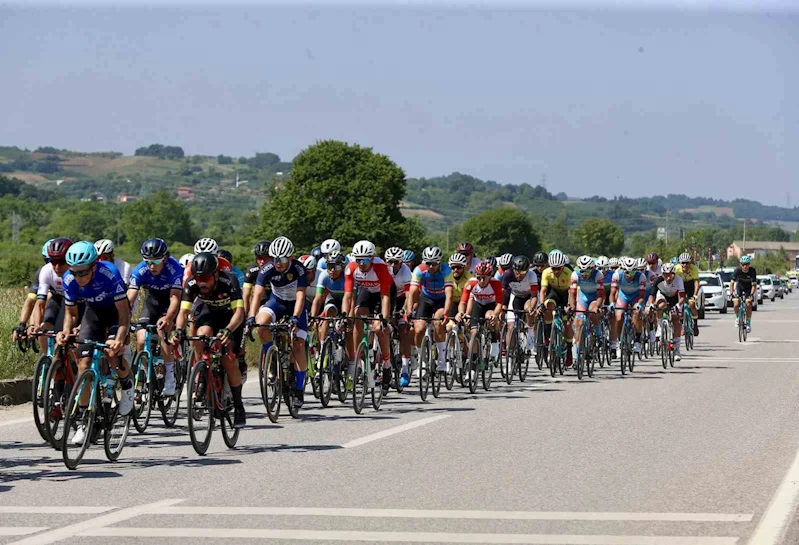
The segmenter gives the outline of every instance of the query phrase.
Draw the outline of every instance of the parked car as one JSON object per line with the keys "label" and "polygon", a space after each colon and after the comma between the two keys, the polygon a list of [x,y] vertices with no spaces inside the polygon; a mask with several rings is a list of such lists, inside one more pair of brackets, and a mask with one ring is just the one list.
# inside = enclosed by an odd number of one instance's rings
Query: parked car
{"label": "parked car", "polygon": [[758,284],[761,286],[764,299],[768,299],[773,302],[779,296],[777,292],[778,288],[774,283],[771,277],[766,275],[758,275],[757,278]]}
{"label": "parked car", "polygon": [[722,280],[727,293],[729,294],[727,301],[727,306],[732,307],[733,305],[730,292],[729,291],[729,286],[732,275],[734,268],[720,268],[716,272]]}
{"label": "parked car", "polygon": [[784,299],[784,296],[790,291],[787,280],[783,278],[779,278],[778,281],[780,285],[781,289],[781,299]]}
{"label": "parked car", "polygon": [[706,272],[699,275],[700,284],[704,292],[704,301],[705,309],[710,310],[717,310],[722,314],[726,314],[728,308],[727,304],[729,299],[729,289],[725,286],[722,278],[719,273]]}

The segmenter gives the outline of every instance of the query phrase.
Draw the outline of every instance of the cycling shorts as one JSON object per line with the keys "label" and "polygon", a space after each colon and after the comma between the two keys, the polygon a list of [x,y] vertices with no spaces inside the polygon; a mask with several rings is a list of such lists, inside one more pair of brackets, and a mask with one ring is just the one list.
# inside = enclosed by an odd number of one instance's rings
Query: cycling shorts
{"label": "cycling shorts", "polygon": [[[284,301],[272,295],[266,303],[259,309],[259,313],[264,312],[268,313],[272,319],[272,323],[276,323],[285,317],[291,317],[294,311],[295,301]],[[298,327],[300,331],[297,333],[297,337],[304,340],[307,339],[307,312],[304,308],[299,318]]]}

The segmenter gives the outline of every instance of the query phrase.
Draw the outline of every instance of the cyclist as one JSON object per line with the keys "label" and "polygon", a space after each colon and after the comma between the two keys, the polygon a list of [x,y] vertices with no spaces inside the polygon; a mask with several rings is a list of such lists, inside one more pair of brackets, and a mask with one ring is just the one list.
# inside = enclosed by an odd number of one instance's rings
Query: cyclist
{"label": "cyclist", "polygon": [[407,248],[404,252],[402,260],[403,262],[411,271],[415,269],[416,263],[416,257],[414,252]]}
{"label": "cyclist", "polygon": [[[453,301],[460,302],[464,287],[473,276],[467,269],[467,259],[464,254],[456,253],[450,256],[448,263],[453,274]],[[458,306],[452,305],[449,314],[449,318],[454,318],[458,312]]]}
{"label": "cyclist", "polygon": [[646,259],[648,266],[649,270],[653,272],[656,277],[662,275],[662,264],[657,253],[656,252],[652,252],[647,255]]}
{"label": "cyclist", "polygon": [[[161,238],[154,238],[144,241],[140,250],[143,260],[132,271],[126,297],[132,309],[142,287],[146,289],[146,296],[144,300],[144,307],[139,318],[139,323],[145,325],[156,323],[161,334],[161,346],[165,364],[164,387],[163,393],[168,396],[175,395],[176,382],[174,374],[174,354],[167,341],[180,307],[183,270],[178,261],[170,256],[167,244]],[[146,331],[142,329],[137,332],[137,351],[143,351]]]}
{"label": "cyclist", "polygon": [[[647,256],[647,259],[639,258],[636,261],[636,267],[646,280],[646,288],[644,301],[650,301],[650,298],[653,294],[652,287],[658,275],[650,268],[647,260],[649,256]],[[644,316],[649,324],[648,342],[653,343],[656,337],[655,330],[656,314],[652,312],[653,308],[651,304],[647,304],[645,310]],[[657,260],[654,264],[657,265]]]}
{"label": "cyclist", "polygon": [[510,253],[505,253],[497,258],[497,267],[494,278],[501,281],[507,270],[509,270],[514,256]]}
{"label": "cyclist", "polygon": [[[272,241],[268,240],[262,240],[257,243],[253,250],[255,257],[256,263],[245,270],[245,280],[242,288],[245,307],[245,313],[249,316],[252,291],[257,279],[259,273],[264,266],[271,262],[268,251]],[[271,293],[271,286],[266,284],[264,294],[261,301],[255,303],[260,307],[266,303]]]}
{"label": "cyclist", "polygon": [[693,320],[694,336],[699,336],[698,323],[698,315],[696,303],[696,295],[698,294],[700,284],[698,267],[692,264],[692,259],[689,253],[685,252],[679,256],[679,260],[680,264],[676,266],[675,273],[681,277],[685,285],[686,295],[688,299],[690,310]]}
{"label": "cyclist", "polygon": [[591,256],[583,255],[577,259],[577,269],[571,274],[571,284],[569,292],[569,308],[576,308],[577,314],[575,322],[575,327],[577,342],[573,347],[573,358],[576,358],[580,348],[581,335],[586,313],[588,313],[588,318],[592,325],[596,336],[600,336],[599,323],[599,307],[604,300],[604,276],[601,271],[597,269],[595,260]]}
{"label": "cyclist", "polygon": [[[681,314],[684,308],[685,290],[683,282],[681,278],[675,274],[675,266],[671,263],[664,263],[661,268],[661,275],[655,279],[653,286],[654,305],[661,310],[668,309],[673,326],[674,335],[673,338],[675,354],[675,361],[681,361],[680,349],[681,325]],[[661,334],[661,327],[658,321],[658,328],[657,337],[660,338]]]}
{"label": "cyclist", "polygon": [[756,272],[755,268],[751,266],[751,256],[745,255],[739,259],[739,265],[733,272],[730,282],[730,292],[733,298],[734,310],[736,318],[735,322],[736,328],[739,326],[739,319],[738,315],[740,300],[743,296],[746,307],[746,329],[747,333],[751,333],[752,300],[755,296],[757,287]]}
{"label": "cyclist", "polygon": [[[460,321],[464,315],[469,316],[470,320],[470,342],[474,339],[479,327],[479,319],[485,319],[488,325],[489,330],[496,332],[500,320],[502,316],[503,298],[503,291],[501,282],[493,278],[494,271],[488,263],[482,262],[475,267],[475,276],[468,281],[463,289],[459,306],[459,311],[455,321]],[[491,353],[494,358],[498,353],[498,343],[492,341]]]}
{"label": "cyclist", "polygon": [[115,244],[109,239],[102,239],[95,242],[94,245],[98,254],[98,259],[101,261],[107,261],[113,263],[120,273],[126,285],[129,281],[131,270],[130,264],[123,260],[115,257]]}
{"label": "cyclist", "polygon": [[239,282],[240,286],[244,286],[245,278],[244,272],[233,264],[233,258],[232,254],[229,250],[223,249],[219,249],[218,256],[220,258],[225,259],[230,263],[231,267],[231,271],[236,277]]}
{"label": "cyclist", "polygon": [[[50,259],[48,253],[48,248],[52,239],[46,242],[42,248],[41,252],[44,262],[34,273],[32,277],[28,293],[22,307],[18,325],[12,332],[12,339],[14,343],[25,336],[28,329],[28,322],[33,315],[32,323],[39,324],[40,316],[34,313],[36,306],[39,281],[39,276],[43,267],[49,263]],[[42,352],[46,352],[47,343],[45,337],[40,337],[39,342]]]}
{"label": "cyclist", "polygon": [[[438,246],[430,246],[424,249],[422,256],[423,261],[413,272],[410,288],[405,304],[405,315],[409,317],[413,314],[413,305],[418,302],[418,306],[415,314],[415,318],[434,318],[441,319],[448,315],[453,304],[452,293],[453,280],[452,271],[447,263],[442,263],[443,257],[443,252]],[[441,320],[434,323],[435,341],[438,351],[438,361],[437,368],[439,372],[446,372],[445,345],[445,322]],[[427,325],[425,321],[418,319],[413,322],[413,341],[417,348],[421,346]]]}
{"label": "cyclist", "polygon": [[[331,252],[336,251],[341,252],[341,246],[339,242],[335,239],[326,239],[321,245],[320,248],[321,254],[321,258],[317,258],[317,268],[322,270],[326,269],[327,265],[327,258]],[[345,258],[346,261],[346,255]]]}
{"label": "cyclist", "polygon": [[[304,403],[304,389],[308,362],[306,354],[305,343],[307,339],[307,313],[305,307],[306,291],[308,286],[307,271],[298,260],[293,259],[294,245],[286,236],[280,236],[271,243],[268,253],[273,260],[262,268],[257,277],[253,295],[256,301],[260,301],[267,285],[271,285],[271,295],[263,306],[252,305],[247,323],[248,328],[258,323],[263,325],[275,323],[288,316],[294,332],[292,351],[295,369],[296,396],[294,401],[295,407],[300,408]],[[258,334],[265,351],[272,345],[272,333],[268,329],[258,328]]]}
{"label": "cyclist", "polygon": [[[510,309],[514,311],[525,311],[526,336],[527,340],[526,350],[533,352],[534,347],[533,312],[537,308],[538,296],[538,279],[536,274],[530,267],[530,259],[526,256],[520,255],[512,258],[511,262],[501,278],[503,294],[503,311]],[[506,344],[508,350],[512,350],[511,342],[513,335],[513,328],[517,317],[515,312],[507,312],[506,317],[508,325]]]}
{"label": "cyclist", "polygon": [[62,330],[65,314],[63,280],[63,276],[68,270],[68,264],[66,258],[69,249],[73,244],[72,240],[65,238],[56,238],[51,241],[47,249],[50,262],[41,268],[38,280],[37,299],[33,314],[34,318],[34,323],[29,330],[31,334],[37,331],[52,330]]}
{"label": "cyclist", "polygon": [[406,296],[410,288],[412,277],[412,271],[402,261],[404,253],[402,249],[395,246],[385,251],[384,258],[394,279],[394,285],[392,289],[392,311],[394,315],[400,314],[396,324],[398,328],[400,340],[400,350],[402,361],[402,366],[399,386],[404,387],[409,384],[409,368],[411,352],[411,337],[408,325],[403,313],[406,301]]}
{"label": "cyclist", "polygon": [[462,254],[466,256],[468,265],[468,272],[474,274],[476,266],[482,261],[475,256],[475,251],[473,246],[469,241],[464,241],[459,244],[457,248],[457,252]]}
{"label": "cyclist", "polygon": [[[345,292],[343,302],[343,310],[350,316],[366,316],[380,314],[385,319],[391,315],[391,291],[394,281],[385,262],[381,259],[375,256],[375,245],[369,241],[363,239],[354,245],[352,251],[353,260],[348,263],[345,269]],[[391,382],[390,339],[388,332],[379,319],[371,322],[371,330],[377,335],[381,351],[383,372],[381,385],[384,392],[388,391]],[[354,323],[353,334],[347,337],[347,345],[349,357],[349,372],[348,387],[355,369],[355,350],[363,337],[364,325],[363,321],[357,319]],[[353,294],[357,285],[357,295]]]}
{"label": "cyclist", "polygon": [[[543,305],[544,309],[545,333],[545,344],[549,343],[553,319],[553,311],[557,308],[562,308],[567,315],[571,309],[569,305],[569,291],[571,287],[571,278],[572,272],[566,269],[566,256],[560,250],[552,250],[548,256],[549,267],[542,272],[541,293],[539,306]],[[572,347],[573,339],[573,329],[570,320],[564,320],[564,338],[566,342],[566,367],[572,366],[573,361]]]}
{"label": "cyclist", "polygon": [[642,329],[642,308],[646,291],[646,280],[642,273],[636,270],[636,262],[635,258],[624,256],[621,261],[621,268],[614,273],[611,286],[611,300],[615,309],[615,319],[612,326],[611,349],[615,352],[617,348],[617,343],[620,328],[624,322],[624,309],[633,308],[632,317],[635,330],[634,351],[640,354],[640,336]]}
{"label": "cyclist", "polygon": [[183,269],[187,268],[190,264],[193,258],[194,258],[194,254],[192,253],[186,253],[181,256],[178,261]]}
{"label": "cyclist", "polygon": [[[65,257],[68,268],[63,277],[64,303],[66,310],[61,331],[55,336],[58,346],[64,346],[79,320],[77,305],[79,300],[85,303],[85,310],[80,322],[78,353],[78,369],[80,373],[91,365],[94,348],[82,342],[88,340],[107,343],[110,347],[105,350],[111,367],[117,370],[122,390],[119,405],[119,414],[128,415],[133,407],[133,383],[129,367],[126,362],[130,360],[130,352],[127,346],[130,320],[130,307],[127,300],[124,281],[116,267],[109,261],[100,261],[95,246],[89,241],[81,241],[69,246]],[[90,400],[91,393],[87,387],[82,393],[79,404],[79,411],[85,411]],[[73,438],[74,445],[84,443],[85,429],[80,427]]]}
{"label": "cyclist", "polygon": [[[319,277],[311,310],[311,316],[321,316],[330,318],[340,315],[344,293],[344,276],[343,272],[346,262],[345,256],[339,250],[333,250],[327,255],[327,268],[319,271]],[[319,338],[323,341],[327,336],[329,331],[330,323],[326,321],[322,321],[319,326]]]}
{"label": "cyclist", "polygon": [[[221,359],[228,379],[234,406],[234,428],[243,428],[246,424],[246,414],[242,399],[242,377],[236,359],[243,338],[241,326],[244,320],[242,293],[236,277],[229,271],[221,271],[217,256],[209,252],[201,252],[196,254],[191,264],[189,276],[184,285],[180,308],[171,338],[172,343],[177,346],[181,341],[188,314],[192,311],[194,324],[198,335],[216,336],[229,348]],[[202,301],[199,305],[194,301]]]}
{"label": "cyclist", "polygon": [[306,291],[306,311],[310,313],[312,303],[315,297],[318,280],[317,269],[317,259],[312,255],[303,255],[298,259],[305,269],[308,285]]}

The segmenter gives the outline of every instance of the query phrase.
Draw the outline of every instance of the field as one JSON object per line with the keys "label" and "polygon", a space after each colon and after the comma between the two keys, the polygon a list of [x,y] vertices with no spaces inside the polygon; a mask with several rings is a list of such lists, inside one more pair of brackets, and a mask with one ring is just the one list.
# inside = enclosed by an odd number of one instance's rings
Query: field
{"label": "field", "polygon": [[11,331],[18,323],[21,306],[24,300],[26,290],[21,288],[0,289],[0,380],[22,378],[31,376],[37,355],[30,352],[22,354],[11,340]]}

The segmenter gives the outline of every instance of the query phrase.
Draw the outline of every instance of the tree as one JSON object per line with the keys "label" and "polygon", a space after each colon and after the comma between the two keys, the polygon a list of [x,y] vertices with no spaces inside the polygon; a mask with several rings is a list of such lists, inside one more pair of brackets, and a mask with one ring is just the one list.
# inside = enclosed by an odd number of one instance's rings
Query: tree
{"label": "tree", "polygon": [[381,248],[407,245],[411,238],[419,235],[418,224],[412,225],[400,212],[399,203],[405,193],[405,176],[403,170],[386,156],[375,153],[371,149],[332,140],[318,142],[303,151],[295,159],[290,177],[283,184],[269,188],[267,200],[262,210],[260,235],[271,238],[280,235],[288,236],[298,248],[309,249],[326,238],[333,237],[346,246],[362,239],[370,240]]}
{"label": "tree", "polygon": [[508,252],[515,254],[524,254],[530,256],[540,248],[540,241],[529,218],[519,210],[512,208],[499,208],[482,213],[464,222],[460,230],[460,239],[472,242],[478,253],[483,255],[492,254],[496,255]]}
{"label": "tree", "polygon": [[260,169],[280,163],[280,158],[277,154],[271,153],[256,153],[255,157],[252,158],[247,161],[248,165],[254,168]]}
{"label": "tree", "polygon": [[233,158],[231,157],[220,154],[217,157],[218,164],[223,165],[230,164],[233,162]]}
{"label": "tree", "polygon": [[195,240],[192,227],[190,215],[183,202],[179,201],[170,193],[160,190],[150,198],[133,202],[125,205],[122,209],[120,228],[120,232],[124,234],[125,240],[137,245],[149,238],[154,237],[164,238],[168,243],[179,242],[187,244],[193,244]]}
{"label": "tree", "polygon": [[624,231],[613,222],[609,220],[601,218],[592,218],[584,221],[572,234],[573,241],[577,250],[590,255],[618,255],[622,251],[624,244]]}
{"label": "tree", "polygon": [[175,146],[164,146],[160,144],[153,144],[147,147],[141,147],[136,149],[134,155],[139,156],[151,156],[163,159],[182,159],[184,156],[184,151],[181,147]]}

